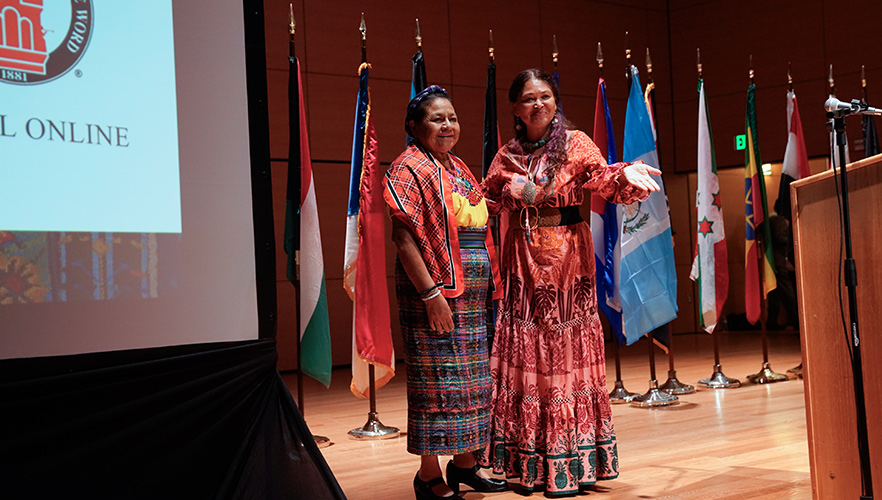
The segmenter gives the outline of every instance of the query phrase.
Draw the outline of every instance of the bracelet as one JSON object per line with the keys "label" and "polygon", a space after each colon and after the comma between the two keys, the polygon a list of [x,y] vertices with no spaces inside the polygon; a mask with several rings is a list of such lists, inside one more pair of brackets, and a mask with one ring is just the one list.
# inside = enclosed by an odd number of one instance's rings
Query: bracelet
{"label": "bracelet", "polygon": [[425,302],[430,300],[440,295],[441,295],[441,290],[436,287],[435,286],[434,291],[435,292],[428,294],[430,295],[423,297],[419,297]]}
{"label": "bracelet", "polygon": [[440,286],[436,284],[419,293],[419,298],[423,298],[430,294],[433,290],[437,290]]}

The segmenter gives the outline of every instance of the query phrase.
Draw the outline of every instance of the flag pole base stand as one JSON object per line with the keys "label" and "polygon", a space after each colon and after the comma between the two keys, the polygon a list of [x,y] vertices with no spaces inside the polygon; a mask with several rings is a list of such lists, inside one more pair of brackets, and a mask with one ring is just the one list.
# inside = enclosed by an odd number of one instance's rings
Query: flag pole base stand
{"label": "flag pole base stand", "polygon": [[737,379],[731,378],[724,375],[721,370],[721,366],[719,364],[715,364],[712,376],[701,380],[698,383],[706,387],[715,389],[722,388],[736,388],[741,386],[741,382]]}
{"label": "flag pole base stand", "polygon": [[368,421],[363,427],[350,430],[348,434],[352,439],[361,440],[374,440],[389,439],[399,437],[401,431],[396,427],[389,427],[382,424],[377,417],[377,413],[371,412],[368,416]]}
{"label": "flag pole base stand", "polygon": [[676,370],[668,370],[668,379],[660,388],[660,390],[669,394],[673,395],[690,394],[696,392],[696,388],[694,386],[682,383],[677,379]]}
{"label": "flag pole base stand", "polygon": [[610,403],[615,404],[629,403],[632,399],[638,396],[638,394],[629,392],[625,389],[621,380],[616,380],[613,390],[609,393]]}
{"label": "flag pole base stand", "polygon": [[758,373],[746,376],[750,382],[757,384],[762,384],[780,382],[789,380],[789,378],[785,375],[777,373],[771,370],[769,362],[764,362],[761,369]]}
{"label": "flag pole base stand", "polygon": [[636,396],[631,400],[630,405],[634,407],[646,408],[675,405],[679,404],[679,400],[677,396],[669,394],[658,389],[658,382],[655,380],[651,380],[649,391],[645,394]]}
{"label": "flag pole base stand", "polygon": [[803,367],[801,362],[799,365],[793,368],[787,370],[787,373],[792,375],[797,378],[803,378]]}
{"label": "flag pole base stand", "polygon": [[329,438],[324,436],[312,435],[313,439],[315,443],[318,448],[325,448],[330,446],[331,442]]}

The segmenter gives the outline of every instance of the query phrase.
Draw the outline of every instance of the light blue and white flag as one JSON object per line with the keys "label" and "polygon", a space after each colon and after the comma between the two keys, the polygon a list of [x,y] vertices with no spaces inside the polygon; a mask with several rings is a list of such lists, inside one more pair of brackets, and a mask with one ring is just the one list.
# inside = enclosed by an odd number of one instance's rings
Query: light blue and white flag
{"label": "light blue and white flag", "polygon": [[[631,344],[647,333],[673,320],[677,314],[676,291],[677,281],[668,204],[661,176],[652,175],[662,190],[652,193],[647,200],[617,207],[622,226],[620,235],[621,247],[621,259],[617,273],[626,342]],[[631,67],[632,81],[626,112],[624,136],[623,160],[630,163],[640,160],[655,168],[659,164],[651,121],[643,97],[637,67]]]}

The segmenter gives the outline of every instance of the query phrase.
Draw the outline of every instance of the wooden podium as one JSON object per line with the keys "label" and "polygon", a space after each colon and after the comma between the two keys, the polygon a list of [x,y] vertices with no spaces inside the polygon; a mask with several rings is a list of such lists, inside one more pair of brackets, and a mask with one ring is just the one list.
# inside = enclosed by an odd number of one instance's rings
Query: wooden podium
{"label": "wooden podium", "polygon": [[[839,270],[845,255],[844,242],[840,237],[840,212],[837,194],[841,189],[830,170],[793,183],[791,187],[797,284],[804,372],[807,427],[813,498],[824,500],[859,499],[861,492],[854,386],[849,351],[850,341],[843,326],[850,324],[848,294]],[[882,328],[880,324],[882,309],[882,154],[847,165],[853,255],[857,271],[857,306],[874,498],[882,499]],[[845,320],[840,315],[840,289]]]}

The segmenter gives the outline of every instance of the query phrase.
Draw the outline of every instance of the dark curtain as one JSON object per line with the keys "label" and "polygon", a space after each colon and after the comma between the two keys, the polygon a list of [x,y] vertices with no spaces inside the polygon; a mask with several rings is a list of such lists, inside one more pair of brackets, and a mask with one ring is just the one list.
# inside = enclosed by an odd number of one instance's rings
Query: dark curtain
{"label": "dark curtain", "polygon": [[114,352],[0,361],[0,490],[4,499],[335,499],[344,497],[276,369],[275,340],[256,341],[190,345]]}

